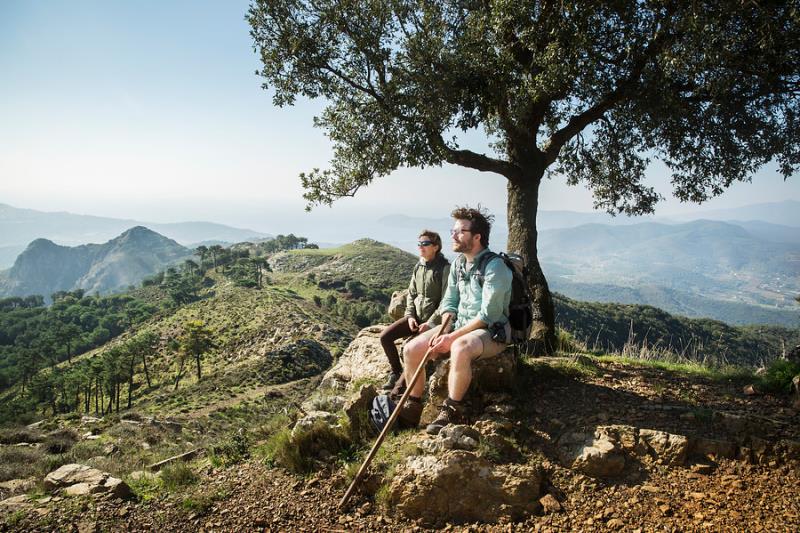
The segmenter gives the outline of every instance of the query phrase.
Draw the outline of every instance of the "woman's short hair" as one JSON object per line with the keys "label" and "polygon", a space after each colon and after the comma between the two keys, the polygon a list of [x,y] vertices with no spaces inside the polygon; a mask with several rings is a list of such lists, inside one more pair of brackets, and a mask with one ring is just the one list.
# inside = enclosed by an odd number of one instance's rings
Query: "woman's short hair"
{"label": "woman's short hair", "polygon": [[442,241],[440,235],[436,232],[428,229],[424,229],[419,233],[419,237],[427,237],[434,245],[438,246],[440,252],[442,248]]}

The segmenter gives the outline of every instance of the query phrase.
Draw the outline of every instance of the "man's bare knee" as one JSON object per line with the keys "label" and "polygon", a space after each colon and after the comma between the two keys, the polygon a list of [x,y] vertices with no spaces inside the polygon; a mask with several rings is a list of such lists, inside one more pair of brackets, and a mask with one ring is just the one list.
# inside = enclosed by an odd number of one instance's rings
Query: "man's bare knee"
{"label": "man's bare knee", "polygon": [[404,358],[406,361],[417,362],[422,358],[427,348],[427,343],[423,342],[419,339],[415,339],[408,342],[404,348]]}
{"label": "man's bare knee", "polygon": [[462,362],[469,362],[478,356],[479,356],[482,350],[482,345],[479,339],[464,338],[462,337],[454,342],[451,348],[451,356],[455,364]]}

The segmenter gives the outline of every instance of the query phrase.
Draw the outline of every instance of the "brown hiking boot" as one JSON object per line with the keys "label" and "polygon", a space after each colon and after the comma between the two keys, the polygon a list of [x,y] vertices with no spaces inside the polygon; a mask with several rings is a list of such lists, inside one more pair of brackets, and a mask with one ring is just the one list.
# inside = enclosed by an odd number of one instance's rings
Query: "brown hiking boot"
{"label": "brown hiking boot", "polygon": [[409,397],[405,403],[400,409],[397,420],[398,421],[398,425],[401,429],[416,428],[418,427],[423,408],[421,400],[422,399]]}
{"label": "brown hiking boot", "polygon": [[464,413],[465,409],[463,403],[452,400],[448,397],[444,402],[436,419],[427,426],[426,431],[428,434],[435,435],[439,433],[444,426],[451,424],[463,424],[466,420]]}

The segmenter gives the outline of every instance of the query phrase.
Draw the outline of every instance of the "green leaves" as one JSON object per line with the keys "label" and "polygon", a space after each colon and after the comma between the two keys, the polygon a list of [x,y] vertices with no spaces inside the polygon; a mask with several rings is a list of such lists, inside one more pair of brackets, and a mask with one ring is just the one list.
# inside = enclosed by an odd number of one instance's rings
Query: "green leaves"
{"label": "green leaves", "polygon": [[[778,2],[744,7],[739,1],[681,5],[659,2],[552,2],[501,0],[489,2],[380,0],[307,2],[294,0],[256,0],[248,13],[255,48],[261,53],[263,75],[277,105],[291,104],[297,95],[328,100],[328,107],[314,123],[325,130],[335,145],[330,168],[300,175],[309,205],[328,204],[403,166],[437,165],[448,162],[520,179],[540,180],[545,168],[593,190],[597,207],[613,212],[651,213],[660,197],[641,183],[650,158],[660,158],[671,169],[677,197],[698,202],[721,193],[734,181],[744,181],[767,162],[775,158],[785,176],[795,171],[800,161],[798,142],[798,10]],[[482,128],[497,151],[496,158],[459,149],[459,132]]]}

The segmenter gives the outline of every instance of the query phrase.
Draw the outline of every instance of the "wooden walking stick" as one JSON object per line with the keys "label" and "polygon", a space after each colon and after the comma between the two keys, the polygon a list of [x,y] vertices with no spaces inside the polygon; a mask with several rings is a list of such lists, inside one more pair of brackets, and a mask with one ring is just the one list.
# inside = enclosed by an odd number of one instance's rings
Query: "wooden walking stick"
{"label": "wooden walking stick", "polygon": [[[411,392],[421,373],[429,359],[433,348],[429,347],[410,381],[406,385],[406,389],[373,446],[350,485],[339,504],[339,508],[343,508],[353,493],[355,488],[361,480],[369,465],[376,454],[386,436],[391,429],[401,409]],[[446,313],[438,332],[431,338],[431,342],[442,334],[448,326],[451,319],[451,315]]]}

